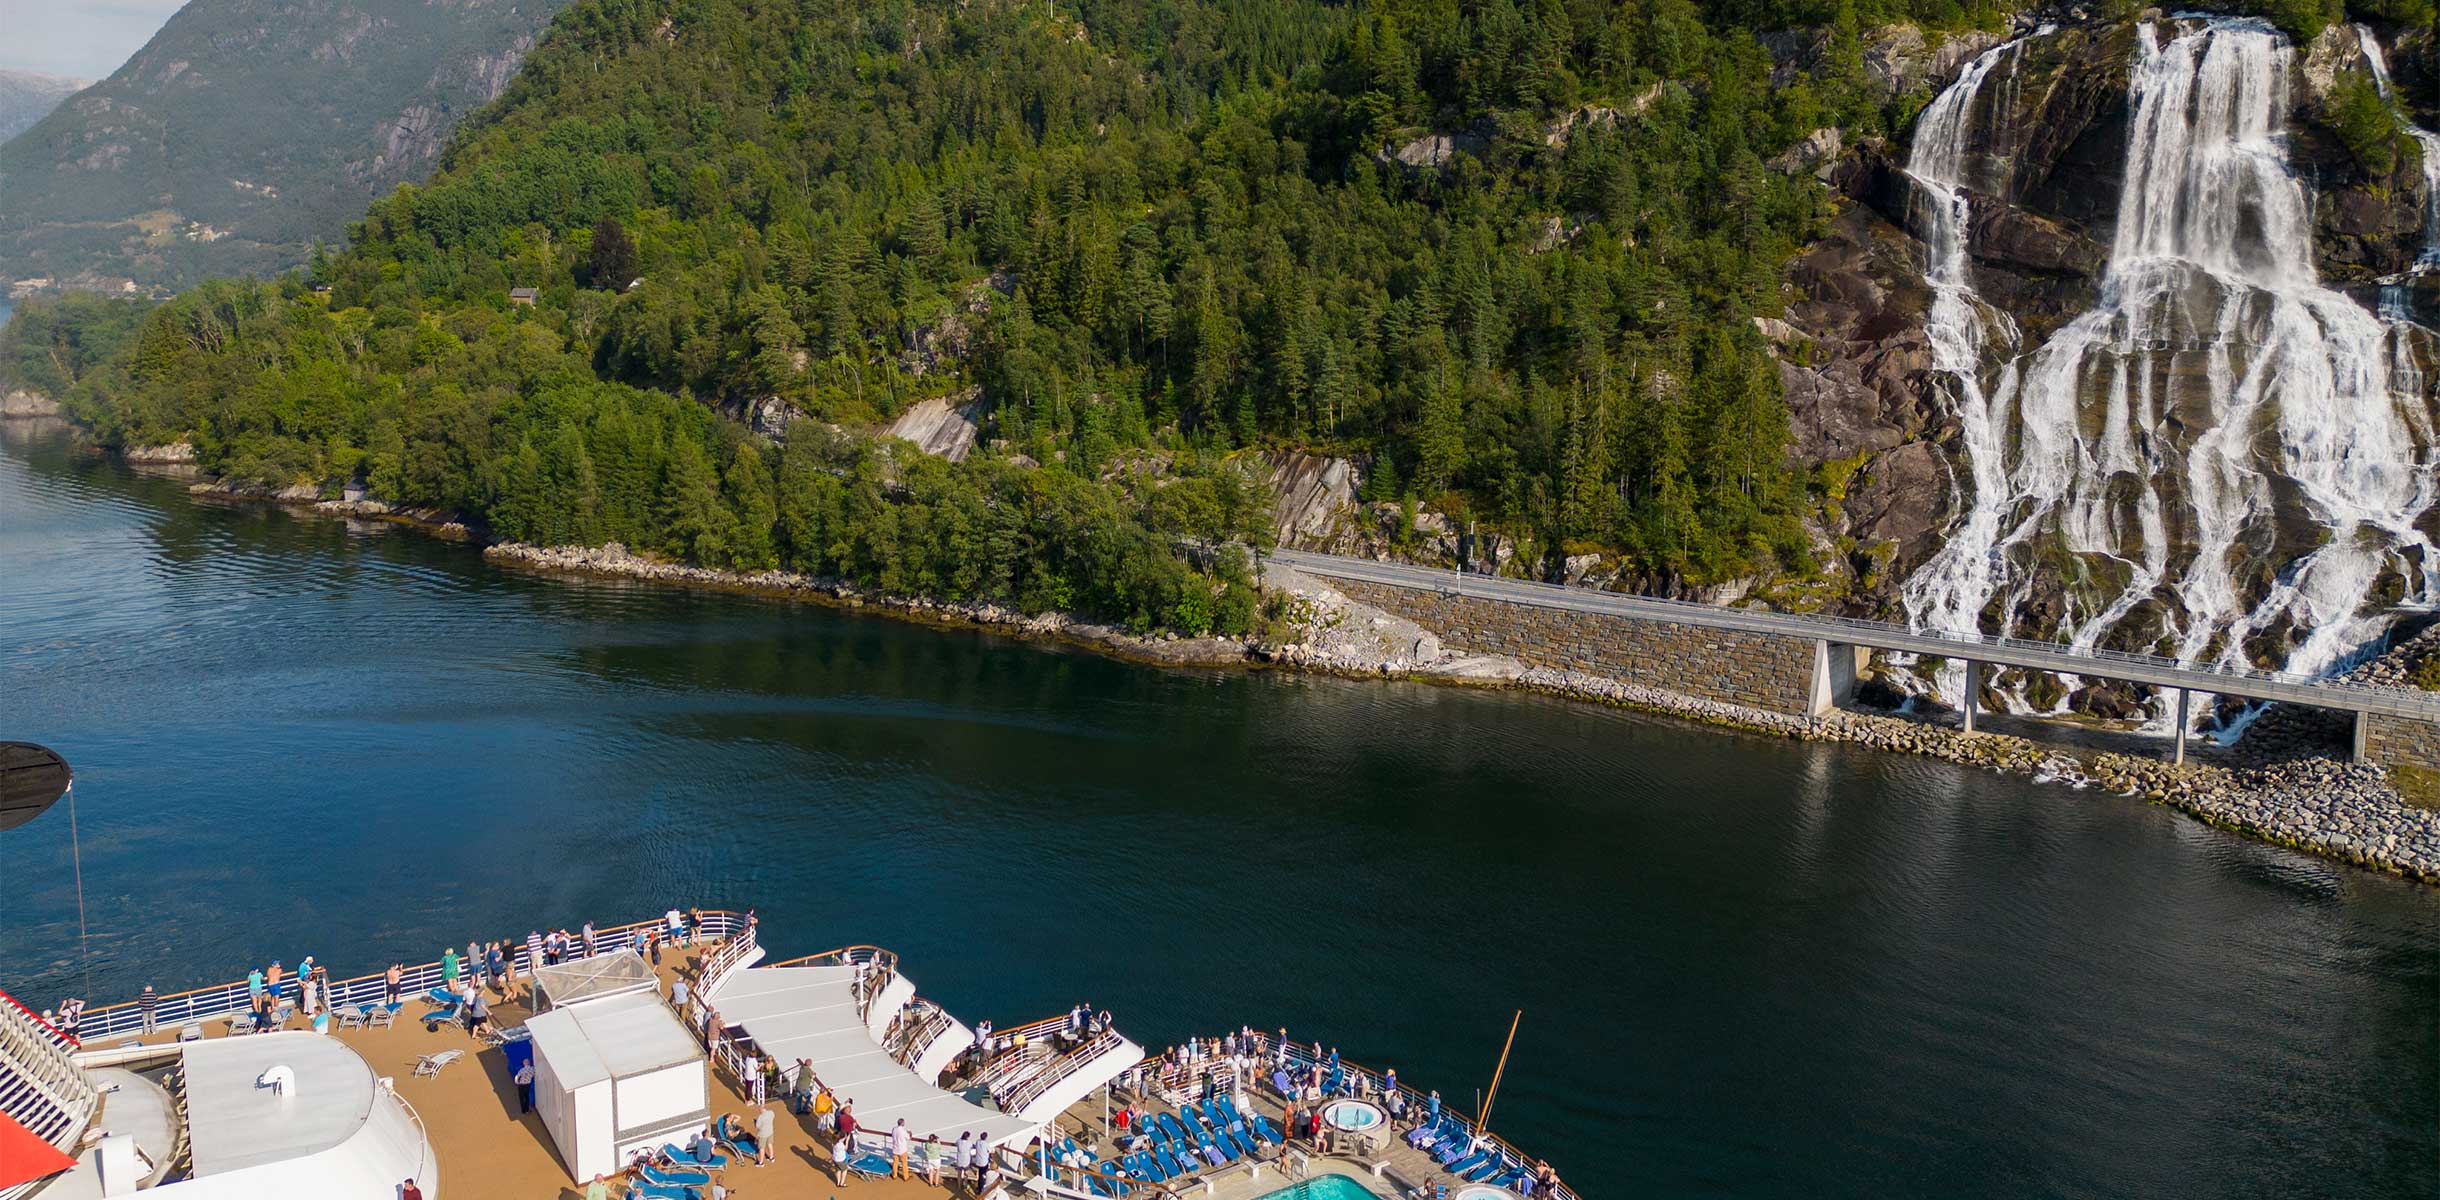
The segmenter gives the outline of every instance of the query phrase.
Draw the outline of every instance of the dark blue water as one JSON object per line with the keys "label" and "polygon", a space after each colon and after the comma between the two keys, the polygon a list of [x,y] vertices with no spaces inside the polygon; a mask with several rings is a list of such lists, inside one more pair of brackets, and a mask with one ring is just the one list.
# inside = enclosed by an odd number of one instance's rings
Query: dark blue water
{"label": "dark blue water", "polygon": [[1515,1009],[1525,1014],[1494,1124],[1595,1196],[2402,1196],[2440,1191],[2440,895],[2231,837],[2142,804],[1909,759],[1754,739],[1524,696],[1247,673],[1152,670],[976,634],[749,598],[539,580],[489,569],[465,547],[259,507],[211,507],[22,425],[0,435],[0,733],[50,743],[74,760],[90,942],[80,951],[65,807],[0,840],[0,984],[38,1003],[229,979],[251,962],[314,953],[343,974],[435,955],[443,942],[694,904],[759,907],[779,953],[870,941],[898,948],[917,983],[962,1016],[1011,1023],[1093,1000],[1150,1046],[1243,1023],[1287,1028],[1471,1104]]}

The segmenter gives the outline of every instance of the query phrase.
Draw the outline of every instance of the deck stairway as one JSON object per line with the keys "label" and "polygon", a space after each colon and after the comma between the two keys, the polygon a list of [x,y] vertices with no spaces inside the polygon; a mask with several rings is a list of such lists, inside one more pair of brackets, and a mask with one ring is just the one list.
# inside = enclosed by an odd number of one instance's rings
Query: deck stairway
{"label": "deck stairway", "polygon": [[1001,1093],[1005,1109],[1028,1121],[1046,1121],[1137,1065],[1145,1056],[1142,1048],[1111,1029],[1090,1037],[1073,1050],[1055,1053],[1031,1065],[1025,1075],[1011,1080],[1009,1090]]}
{"label": "deck stairway", "polygon": [[[99,1093],[72,1059],[75,1044],[6,995],[0,992],[0,1110],[38,1138],[73,1158],[98,1109]],[[38,1180],[0,1190],[0,1200],[15,1200],[45,1185]]]}

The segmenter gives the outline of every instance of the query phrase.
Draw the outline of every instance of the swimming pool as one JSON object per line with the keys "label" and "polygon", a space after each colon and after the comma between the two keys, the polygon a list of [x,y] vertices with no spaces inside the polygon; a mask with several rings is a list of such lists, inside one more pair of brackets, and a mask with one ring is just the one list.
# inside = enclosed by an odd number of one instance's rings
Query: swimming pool
{"label": "swimming pool", "polygon": [[1381,1196],[1354,1178],[1336,1173],[1317,1175],[1262,1195],[1256,1200],[1381,1200]]}
{"label": "swimming pool", "polygon": [[1515,1200],[1515,1194],[1502,1189],[1477,1184],[1463,1188],[1455,1193],[1454,1200]]}

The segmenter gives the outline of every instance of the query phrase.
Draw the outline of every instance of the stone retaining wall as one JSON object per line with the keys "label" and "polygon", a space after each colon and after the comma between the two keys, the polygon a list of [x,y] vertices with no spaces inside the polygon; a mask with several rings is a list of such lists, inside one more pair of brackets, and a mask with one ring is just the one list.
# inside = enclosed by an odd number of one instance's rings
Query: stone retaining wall
{"label": "stone retaining wall", "polygon": [[1408,619],[1439,635],[1446,646],[1472,653],[1506,655],[1533,665],[1610,677],[1712,700],[1794,715],[1809,713],[1816,646],[1808,640],[1666,622],[1619,618],[1333,577],[1328,582],[1344,595]]}
{"label": "stone retaining wall", "polygon": [[2366,714],[2363,735],[2364,758],[2386,766],[2404,766],[2440,774],[2440,728],[2426,722],[2371,714]]}

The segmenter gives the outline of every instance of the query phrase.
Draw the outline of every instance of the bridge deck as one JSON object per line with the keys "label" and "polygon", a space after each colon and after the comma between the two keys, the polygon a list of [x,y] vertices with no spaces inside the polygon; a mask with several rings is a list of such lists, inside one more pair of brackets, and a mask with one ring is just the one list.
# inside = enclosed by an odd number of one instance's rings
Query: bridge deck
{"label": "bridge deck", "polygon": [[2166,658],[2022,639],[1917,631],[1884,622],[1717,606],[1290,550],[1274,550],[1266,557],[1307,574],[1642,621],[1664,622],[1821,641],[2137,683],[2345,711],[2440,722],[2440,695],[2414,690],[2349,684],[2291,673],[2186,665]]}

